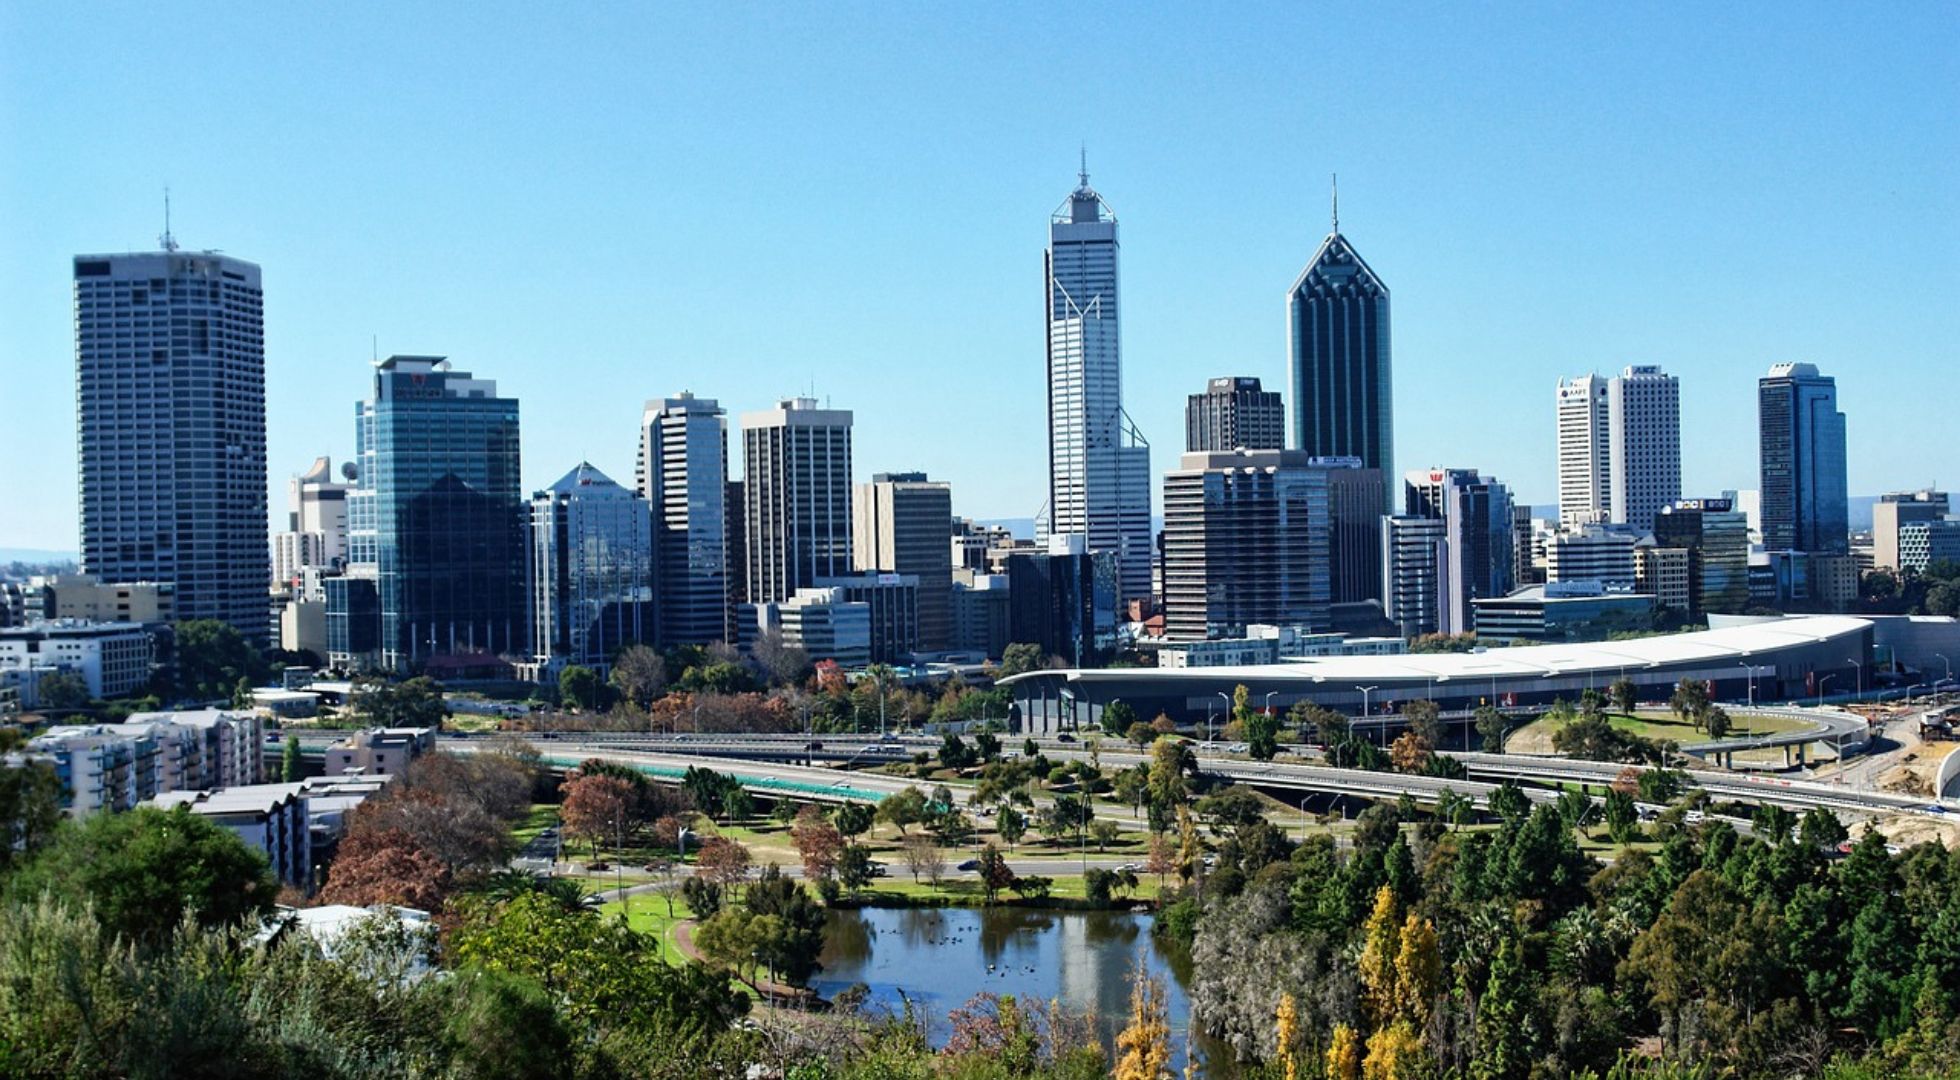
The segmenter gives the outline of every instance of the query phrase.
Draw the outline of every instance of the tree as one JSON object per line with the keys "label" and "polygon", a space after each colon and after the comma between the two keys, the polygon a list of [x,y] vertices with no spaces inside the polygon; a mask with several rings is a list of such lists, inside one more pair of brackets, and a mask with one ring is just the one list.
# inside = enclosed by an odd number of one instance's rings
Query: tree
{"label": "tree", "polygon": [[1519,785],[1515,781],[1506,780],[1488,795],[1487,805],[1490,811],[1512,824],[1525,817],[1530,811],[1530,802]]}
{"label": "tree", "polygon": [[1390,759],[1398,771],[1409,773],[1421,773],[1430,759],[1432,744],[1417,731],[1412,729],[1399,735],[1390,748]]}
{"label": "tree", "polygon": [[1279,720],[1265,710],[1255,710],[1248,713],[1242,722],[1249,755],[1259,761],[1271,761],[1278,753]]}
{"label": "tree", "polygon": [[450,714],[439,684],[427,677],[416,677],[397,684],[375,679],[356,680],[351,706],[356,716],[366,725],[382,727],[439,727]]}
{"label": "tree", "polygon": [[1000,838],[1012,849],[1018,844],[1025,834],[1028,822],[1025,815],[1014,806],[1002,806],[996,815],[995,829]]}
{"label": "tree", "polygon": [[765,943],[779,931],[770,916],[757,916],[742,908],[725,908],[696,926],[692,941],[706,959],[738,974],[746,981],[753,983]]}
{"label": "tree", "polygon": [[596,857],[602,840],[622,841],[628,807],[633,795],[630,784],[616,777],[608,775],[576,775],[564,784],[560,818],[568,837],[588,839]]}
{"label": "tree", "polygon": [[1639,837],[1638,811],[1634,800],[1630,794],[1615,785],[1607,791],[1604,801],[1604,814],[1609,834],[1618,844],[1625,845],[1631,843]]}
{"label": "tree", "polygon": [[682,882],[680,888],[683,899],[698,921],[712,918],[724,905],[724,889],[718,884],[703,877],[691,877]]}
{"label": "tree", "polygon": [[725,888],[731,887],[748,876],[752,860],[750,850],[740,843],[721,836],[710,836],[703,843],[696,857],[696,874]]}
{"label": "tree", "polygon": [[813,881],[829,878],[838,868],[839,861],[845,850],[845,840],[842,833],[831,823],[823,818],[815,806],[811,805],[804,808],[798,815],[790,831],[791,840],[799,855],[806,878]]}
{"label": "tree", "polygon": [[1147,786],[1152,804],[1164,814],[1184,802],[1187,792],[1184,774],[1189,762],[1189,753],[1182,742],[1174,739],[1160,739],[1152,747]]}
{"label": "tree", "polygon": [[1799,826],[1799,838],[1803,844],[1815,850],[1833,850],[1848,838],[1848,831],[1832,811],[1819,807],[1814,807],[1806,812]]}
{"label": "tree", "polygon": [[591,668],[572,663],[560,671],[558,682],[561,703],[580,711],[592,711],[598,709],[602,704],[604,686]]}
{"label": "tree", "polygon": [[844,848],[837,865],[837,880],[854,895],[870,884],[876,875],[876,867],[871,857],[869,848],[860,844],[850,844]]}
{"label": "tree", "polygon": [[800,646],[790,644],[779,629],[770,628],[758,634],[751,648],[751,655],[772,685],[796,685],[807,679],[812,669],[811,659],[807,651]]}
{"label": "tree", "polygon": [[1090,836],[1096,844],[1099,853],[1105,852],[1109,844],[1118,838],[1120,830],[1115,822],[1101,818],[1091,821],[1089,828]]}
{"label": "tree", "polygon": [[938,751],[938,757],[942,766],[947,769],[958,770],[965,768],[973,763],[973,752],[956,733],[948,732],[942,738],[942,744]]}
{"label": "tree", "polygon": [[1337,1024],[1333,1030],[1326,1054],[1325,1074],[1329,1080],[1360,1080],[1362,1064],[1362,1040],[1354,1028],[1346,1024]]}
{"label": "tree", "polygon": [[1119,1056],[1112,1074],[1113,1080],[1164,1080],[1170,1076],[1171,1053],[1165,988],[1161,982],[1139,967],[1131,972],[1131,1002],[1129,1023],[1117,1036],[1115,1041]]}
{"label": "tree", "polygon": [[642,710],[648,709],[665,690],[668,680],[666,663],[659,652],[643,644],[632,644],[623,649],[614,659],[608,679],[613,688],[625,701]]}
{"label": "tree", "polygon": [[1491,962],[1475,1021],[1475,1055],[1471,1064],[1471,1075],[1477,1080],[1508,1080],[1529,1075],[1532,1061],[1531,1042],[1533,1031],[1528,983],[1516,941],[1507,936],[1500,944]]}
{"label": "tree", "polygon": [[65,670],[57,670],[39,678],[34,685],[38,709],[48,712],[69,712],[87,708],[91,697],[87,683],[80,674]]}
{"label": "tree", "polygon": [[1503,713],[1493,705],[1485,704],[1476,710],[1474,716],[1474,725],[1480,737],[1482,750],[1487,753],[1502,753],[1507,724]]}
{"label": "tree", "polygon": [[452,989],[449,1007],[442,1009],[444,1042],[453,1055],[451,1076],[480,1078],[500,1077],[512,1080],[544,1080],[573,1073],[573,1037],[557,1007],[557,1003],[536,981],[516,974],[472,967],[456,974],[457,984]]}
{"label": "tree", "polygon": [[901,791],[885,798],[877,806],[876,815],[879,819],[895,826],[903,836],[909,825],[918,823],[925,818],[927,801],[923,792],[916,787],[909,786]]}
{"label": "tree", "polygon": [[817,959],[822,947],[822,934],[827,915],[803,885],[783,875],[778,868],[770,866],[746,892],[743,904],[753,915],[776,919],[759,946],[772,971],[780,974],[794,984],[803,986],[818,969]]}
{"label": "tree", "polygon": [[1609,685],[1608,696],[1617,712],[1623,715],[1632,715],[1638,704],[1638,689],[1633,680],[1622,674]]}
{"label": "tree", "polygon": [[1411,730],[1421,736],[1430,747],[1440,746],[1443,738],[1439,707],[1432,700],[1418,699],[1404,705],[1402,713]]}
{"label": "tree", "polygon": [[1047,898],[1052,890],[1053,878],[1039,875],[1026,875],[1018,877],[1011,887],[1023,900],[1039,903]]}
{"label": "tree", "polygon": [[1134,817],[1141,809],[1148,795],[1149,771],[1147,766],[1140,765],[1118,771],[1112,779],[1112,793],[1117,801],[1132,807]]}
{"label": "tree", "polygon": [[1669,699],[1669,706],[1677,719],[1683,722],[1691,722],[1696,729],[1700,729],[1705,719],[1710,700],[1708,683],[1702,680],[1684,678],[1679,680]]}
{"label": "tree", "polygon": [[841,835],[852,838],[865,834],[872,828],[875,818],[875,808],[872,804],[853,802],[838,805],[831,813],[831,820]]}
{"label": "tree", "polygon": [[31,903],[44,892],[66,907],[92,906],[104,933],[143,943],[160,943],[168,938],[186,916],[208,927],[236,925],[269,913],[278,889],[263,854],[250,848],[231,831],[185,809],[165,810],[142,806],[125,813],[97,813],[62,831],[7,883],[11,903]]}
{"label": "tree", "polygon": [[1710,738],[1717,740],[1724,739],[1731,729],[1732,722],[1728,712],[1718,706],[1710,706],[1705,711],[1703,723]]}
{"label": "tree", "polygon": [[1384,885],[1376,891],[1372,911],[1362,930],[1363,945],[1357,964],[1362,985],[1364,1010],[1377,1027],[1387,1026],[1400,1012],[1400,988],[1395,961],[1400,950],[1401,914],[1394,891]]}
{"label": "tree", "polygon": [[1005,647],[998,669],[998,675],[1003,678],[1036,670],[1042,666],[1043,656],[1038,644],[1028,643],[1011,643]]}
{"label": "tree", "polygon": [[902,857],[916,884],[922,875],[937,884],[944,874],[946,867],[946,858],[935,840],[929,835],[921,833],[905,837],[901,842]]}
{"label": "tree", "polygon": [[[0,766],[0,880],[17,865],[26,861],[53,839],[62,820],[62,783],[53,766],[44,760],[28,758],[13,766]],[[15,729],[0,728],[0,736],[20,737]],[[0,740],[0,751],[13,748]]]}
{"label": "tree", "polygon": [[297,782],[303,778],[303,761],[301,745],[297,735],[288,735],[284,743],[281,758],[281,781],[287,783]]}
{"label": "tree", "polygon": [[1132,727],[1141,722],[1134,709],[1122,700],[1111,702],[1102,709],[1100,720],[1101,726],[1106,733],[1120,737],[1128,737]]}
{"label": "tree", "polygon": [[447,865],[418,846],[412,837],[397,829],[351,833],[341,842],[320,895],[320,902],[364,907],[380,904],[392,904],[433,912],[441,910],[451,890],[452,878]]}
{"label": "tree", "polygon": [[198,619],[179,622],[174,625],[175,687],[180,695],[206,700],[229,699],[241,678],[255,684],[265,673],[264,662],[258,653],[235,627],[220,620]]}
{"label": "tree", "polygon": [[990,843],[983,847],[978,857],[978,873],[987,904],[995,903],[1001,890],[1011,887],[1016,879],[1015,874],[998,848]]}

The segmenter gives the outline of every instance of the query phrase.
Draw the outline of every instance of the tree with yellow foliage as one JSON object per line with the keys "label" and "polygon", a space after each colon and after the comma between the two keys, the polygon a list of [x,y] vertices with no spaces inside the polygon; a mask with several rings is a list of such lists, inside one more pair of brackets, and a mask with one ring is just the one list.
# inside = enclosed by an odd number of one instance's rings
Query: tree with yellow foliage
{"label": "tree with yellow foliage", "polygon": [[1294,1045],[1298,1035],[1298,1018],[1296,1001],[1291,993],[1282,993],[1276,1011],[1276,1036],[1277,1056],[1283,1068],[1284,1080],[1298,1080],[1298,1066]]}
{"label": "tree with yellow foliage", "polygon": [[1441,962],[1437,933],[1432,923],[1411,910],[1403,921],[1395,963],[1396,978],[1395,1013],[1419,1031],[1427,1025],[1431,1005],[1440,990]]}
{"label": "tree with yellow foliage", "polygon": [[1427,1058],[1420,1036],[1407,1021],[1399,1019],[1376,1031],[1368,1040],[1366,1056],[1362,1062],[1361,1080],[1413,1080],[1427,1074]]}
{"label": "tree with yellow foliage", "polygon": [[1187,881],[1196,874],[1201,864],[1202,848],[1195,822],[1187,807],[1180,805],[1177,811],[1177,817],[1180,834],[1180,841],[1177,859],[1179,876]]}
{"label": "tree with yellow foliage", "polygon": [[1401,913],[1393,891],[1385,886],[1377,891],[1373,910],[1364,927],[1364,944],[1359,960],[1359,973],[1363,986],[1364,1011],[1376,1027],[1386,1026],[1397,1013],[1397,1006],[1401,998],[1396,961],[1400,950]]}
{"label": "tree with yellow foliage", "polygon": [[1339,1024],[1333,1030],[1326,1056],[1326,1077],[1330,1080],[1360,1080],[1362,1065],[1362,1043],[1355,1029],[1345,1024]]}
{"label": "tree with yellow foliage", "polygon": [[1170,1065],[1171,1057],[1165,988],[1160,980],[1152,977],[1139,966],[1131,972],[1131,1007],[1130,1024],[1115,1039],[1120,1055],[1113,1073],[1113,1080],[1163,1080],[1172,1076]]}

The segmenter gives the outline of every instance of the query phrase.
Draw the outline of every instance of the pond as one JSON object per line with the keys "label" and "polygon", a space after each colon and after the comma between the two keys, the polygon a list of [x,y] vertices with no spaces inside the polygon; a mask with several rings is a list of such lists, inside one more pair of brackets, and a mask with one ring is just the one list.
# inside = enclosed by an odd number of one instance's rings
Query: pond
{"label": "pond", "polygon": [[837,909],[830,911],[821,971],[811,986],[828,998],[858,982],[870,988],[869,1002],[901,1012],[908,999],[926,1021],[929,1040],[940,1046],[951,1036],[946,1014],[979,993],[1012,994],[1021,999],[1060,1000],[1067,1009],[1092,1016],[1106,1048],[1128,1020],[1130,971],[1138,964],[1166,985],[1176,1067],[1182,1069],[1189,1010],[1182,983],[1189,966],[1155,942],[1150,914],[1050,910],[1003,906],[988,908]]}

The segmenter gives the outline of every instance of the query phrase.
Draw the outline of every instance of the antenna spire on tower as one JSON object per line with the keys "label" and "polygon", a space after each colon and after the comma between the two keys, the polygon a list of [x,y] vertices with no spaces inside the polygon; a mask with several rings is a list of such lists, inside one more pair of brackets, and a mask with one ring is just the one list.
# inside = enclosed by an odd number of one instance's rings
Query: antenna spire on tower
{"label": "antenna spire on tower", "polygon": [[170,191],[167,185],[164,190],[164,205],[165,215],[164,230],[159,240],[162,249],[167,252],[174,252],[178,250],[178,245],[171,230],[171,218]]}
{"label": "antenna spire on tower", "polygon": [[1332,175],[1331,198],[1331,216],[1332,232],[1339,233],[1338,216],[1338,176],[1336,172]]}
{"label": "antenna spire on tower", "polygon": [[1081,143],[1080,150],[1080,167],[1079,176],[1080,184],[1083,189],[1087,189],[1089,177],[1086,166],[1086,140]]}

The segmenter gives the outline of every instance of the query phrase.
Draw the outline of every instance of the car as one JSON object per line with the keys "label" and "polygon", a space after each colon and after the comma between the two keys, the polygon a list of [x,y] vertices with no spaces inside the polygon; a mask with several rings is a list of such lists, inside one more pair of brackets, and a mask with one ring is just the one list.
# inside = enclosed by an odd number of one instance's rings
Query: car
{"label": "car", "polygon": [[1056,737],[1056,741],[1064,743],[1072,743],[1077,741],[1075,736],[1067,732],[1059,732]]}
{"label": "car", "polygon": [[880,736],[879,742],[884,743],[896,743],[900,741],[898,734],[889,732]]}
{"label": "car", "polygon": [[870,865],[870,870],[873,877],[883,877],[888,876],[889,868],[887,863],[873,861]]}
{"label": "car", "polygon": [[582,906],[595,907],[604,903],[605,899],[603,895],[599,893],[593,893],[582,897],[581,902]]}
{"label": "car", "polygon": [[1685,813],[1683,820],[1688,824],[1693,825],[1703,823],[1705,816],[1702,811],[1696,810],[1690,810]]}
{"label": "car", "polygon": [[1127,872],[1134,873],[1141,872],[1143,868],[1138,863],[1130,862],[1121,865],[1117,868],[1118,872]]}
{"label": "car", "polygon": [[832,789],[842,789],[847,788],[850,786],[848,781],[839,780],[830,785]]}
{"label": "car", "polygon": [[976,859],[968,859],[958,864],[956,869],[964,872],[979,870],[979,861]]}
{"label": "car", "polygon": [[588,872],[606,872],[612,869],[611,864],[604,861],[594,861],[587,865]]}
{"label": "car", "polygon": [[811,751],[819,751],[824,749],[824,744],[820,741],[810,741],[805,745],[804,749]]}
{"label": "car", "polygon": [[1942,804],[1938,803],[1930,803],[1923,807],[1924,812],[1935,814],[1945,814],[1949,812],[1948,808]]}

